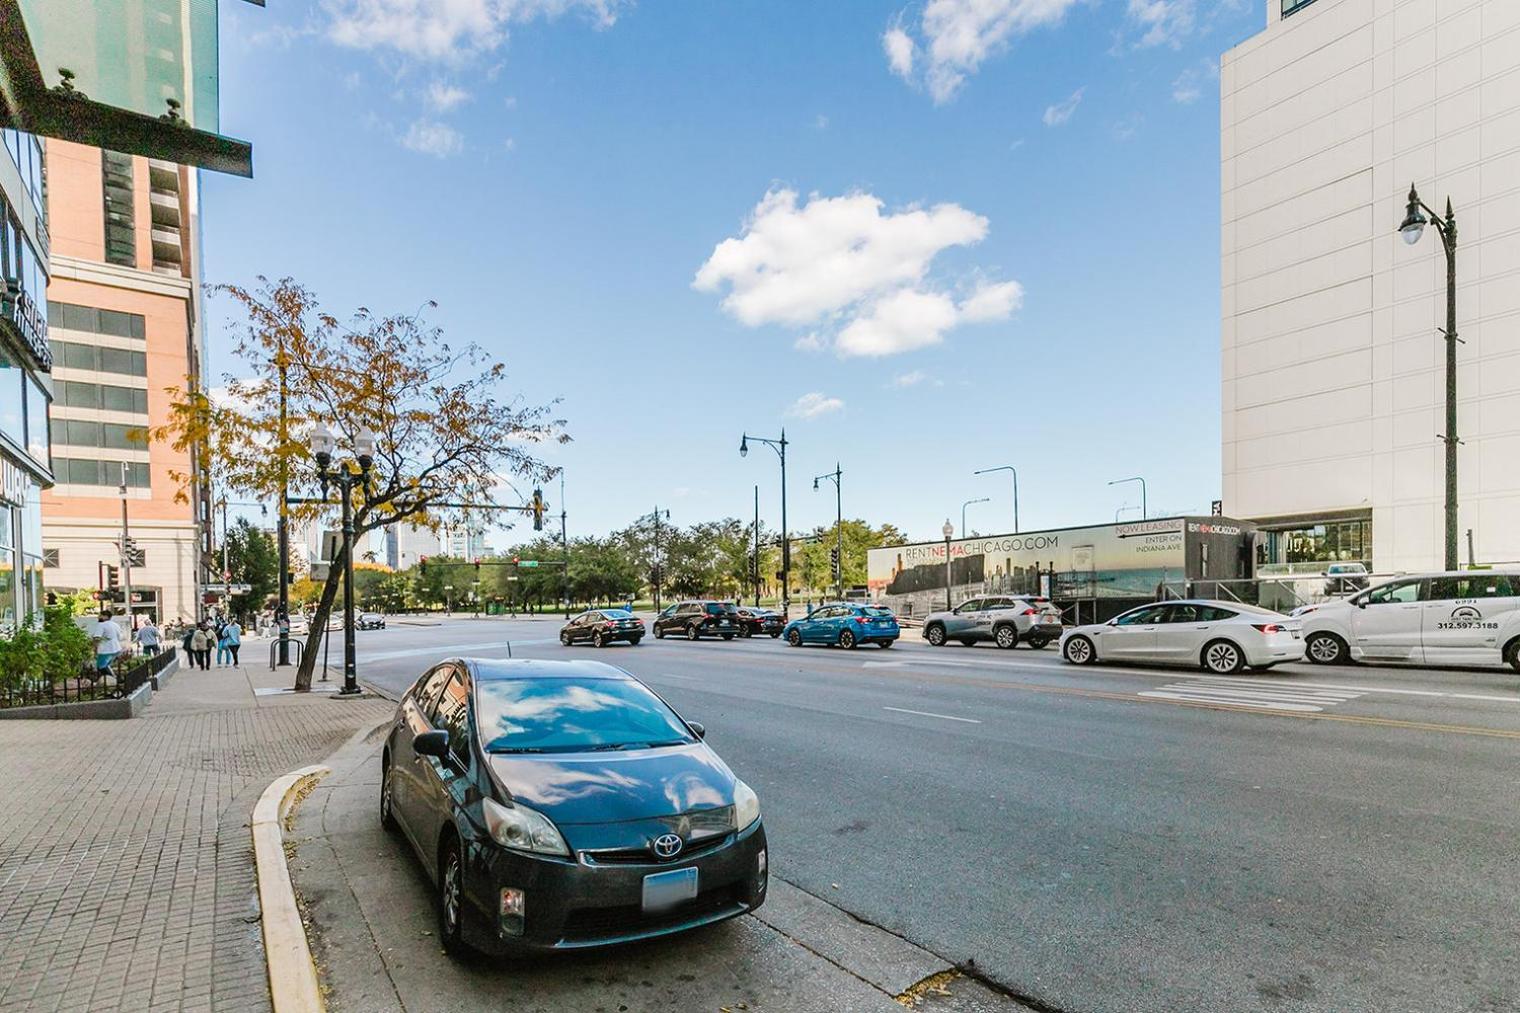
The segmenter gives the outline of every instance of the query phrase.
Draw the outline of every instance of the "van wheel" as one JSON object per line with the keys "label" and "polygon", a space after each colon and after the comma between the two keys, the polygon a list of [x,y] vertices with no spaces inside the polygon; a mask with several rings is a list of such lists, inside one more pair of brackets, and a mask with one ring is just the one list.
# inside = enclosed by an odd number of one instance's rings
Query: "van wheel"
{"label": "van wheel", "polygon": [[925,632],[925,637],[927,641],[931,646],[938,647],[943,646],[946,641],[946,637],[944,628],[937,624],[929,627]]}
{"label": "van wheel", "polygon": [[1332,665],[1343,664],[1347,659],[1349,653],[1345,642],[1337,635],[1325,632],[1311,634],[1306,643],[1306,655],[1312,663],[1323,665]]}
{"label": "van wheel", "polygon": [[1510,642],[1506,647],[1504,654],[1505,659],[1516,671],[1520,671],[1520,636]]}
{"label": "van wheel", "polygon": [[1240,671],[1245,665],[1243,653],[1235,644],[1226,640],[1216,640],[1206,645],[1201,656],[1202,667],[1209,672],[1220,675],[1234,674]]}
{"label": "van wheel", "polygon": [[1003,649],[1012,649],[1016,647],[1019,639],[1017,629],[1011,626],[1005,625],[998,628],[995,633],[996,646]]}
{"label": "van wheel", "polygon": [[689,641],[695,641],[699,639],[700,635],[699,628],[694,624],[688,626],[686,630],[686,636]]}

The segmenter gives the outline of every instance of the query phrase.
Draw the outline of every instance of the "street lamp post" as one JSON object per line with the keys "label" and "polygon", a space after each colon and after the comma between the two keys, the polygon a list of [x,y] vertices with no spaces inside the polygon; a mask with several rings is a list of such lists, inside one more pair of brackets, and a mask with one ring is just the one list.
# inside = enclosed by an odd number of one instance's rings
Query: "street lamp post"
{"label": "street lamp post", "polygon": [[668,509],[662,510],[657,505],[652,514],[654,525],[654,560],[652,578],[653,587],[654,607],[657,614],[660,610],[661,604],[661,597],[660,593],[663,568],[660,553],[660,524],[662,517],[668,520],[670,513]]}
{"label": "street lamp post", "polygon": [[948,517],[942,528],[945,544],[946,606],[947,611],[953,608],[952,595],[951,541],[954,532],[954,527]]}
{"label": "street lamp post", "polygon": [[961,534],[964,539],[967,535],[966,508],[970,505],[989,502],[990,497],[984,497],[970,500],[964,502],[962,508],[962,517]]}
{"label": "street lamp post", "polygon": [[355,530],[353,504],[354,489],[367,496],[375,442],[374,434],[362,428],[356,432],[353,441],[355,458],[353,462],[342,462],[332,469],[335,440],[324,423],[319,422],[313,432],[310,445],[316,462],[323,500],[326,500],[329,484],[337,488],[340,498],[344,552],[344,684],[340,692],[343,696],[359,694],[356,670],[354,603],[353,594],[353,554]]}
{"label": "street lamp post", "polygon": [[790,545],[787,521],[786,472],[786,448],[788,443],[783,427],[778,441],[757,437],[750,437],[745,433],[741,435],[741,444],[739,450],[741,457],[748,456],[748,444],[750,440],[769,445],[779,456],[781,472],[781,537],[782,559],[782,605],[783,617],[789,617],[790,591]]}
{"label": "street lamp post", "polygon": [[1004,471],[1012,472],[1013,490],[1013,513],[1014,525],[1013,530],[1016,535],[1020,531],[1019,517],[1018,480],[1016,468],[1009,466],[1001,466],[992,468],[976,470],[973,475],[979,475]]}
{"label": "street lamp post", "polygon": [[279,380],[278,419],[280,503],[277,525],[278,563],[279,567],[276,618],[278,637],[277,666],[290,665],[289,650],[289,586],[290,552],[288,519],[289,481],[287,415],[288,399],[287,364],[282,335],[275,359]]}
{"label": "street lamp post", "polygon": [[1148,518],[1148,507],[1146,495],[1146,483],[1143,477],[1137,476],[1118,480],[1114,480],[1107,483],[1110,486],[1132,482],[1137,482],[1140,484],[1142,493],[1142,502],[1141,507],[1143,520]]}
{"label": "street lamp post", "polygon": [[842,471],[837,461],[835,472],[814,477],[813,490],[819,489],[819,480],[830,479],[836,485],[836,506],[837,558],[835,572],[838,600],[844,601],[843,567],[844,563],[844,554],[842,523],[842,490],[841,485]]}
{"label": "street lamp post", "polygon": [[1447,261],[1446,325],[1444,332],[1446,347],[1446,432],[1439,438],[1445,443],[1445,506],[1444,563],[1446,570],[1456,570],[1458,566],[1458,516],[1457,449],[1459,442],[1457,431],[1457,379],[1456,268],[1457,224],[1449,197],[1444,219],[1422,202],[1413,184],[1409,193],[1405,219],[1400,226],[1400,233],[1407,244],[1413,245],[1419,241],[1427,224],[1434,226],[1442,242]]}

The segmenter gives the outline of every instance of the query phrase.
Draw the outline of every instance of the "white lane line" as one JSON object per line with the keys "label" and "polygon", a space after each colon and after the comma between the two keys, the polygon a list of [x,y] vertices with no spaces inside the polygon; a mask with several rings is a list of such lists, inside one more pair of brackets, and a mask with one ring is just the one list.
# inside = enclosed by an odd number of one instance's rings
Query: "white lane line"
{"label": "white lane line", "polygon": [[929,717],[965,723],[983,723],[979,720],[948,715],[895,707],[885,706],[881,709],[888,711]]}

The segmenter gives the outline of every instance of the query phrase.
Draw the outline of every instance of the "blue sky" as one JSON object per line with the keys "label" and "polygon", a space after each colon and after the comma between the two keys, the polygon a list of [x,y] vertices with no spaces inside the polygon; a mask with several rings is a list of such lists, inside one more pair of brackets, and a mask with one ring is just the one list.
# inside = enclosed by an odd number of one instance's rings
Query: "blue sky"
{"label": "blue sky", "polygon": [[[572,534],[620,528],[659,503],[678,523],[751,513],[755,483],[767,524],[778,524],[778,469],[769,451],[737,455],[740,432],[788,435],[792,529],[833,521],[832,486],[814,493],[810,478],[843,465],[846,512],[929,538],[971,498],[970,525],[984,533],[1012,529],[1008,475],[973,477],[975,468],[1017,466],[1024,530],[1108,521],[1139,493],[1106,481],[1143,473],[1152,512],[1206,510],[1219,487],[1218,54],[1262,27],[1261,0],[929,0],[925,3],[545,0],[336,0],[306,4],[222,4],[222,130],[255,143],[255,178],[204,177],[205,278],[212,282],[292,275],[318,291],[328,308],[408,312],[428,298],[452,342],[474,340],[508,365],[510,389],[533,401],[561,397],[574,442],[545,454],[564,468]],[[228,308],[211,303],[211,371],[237,370],[218,331]]]}

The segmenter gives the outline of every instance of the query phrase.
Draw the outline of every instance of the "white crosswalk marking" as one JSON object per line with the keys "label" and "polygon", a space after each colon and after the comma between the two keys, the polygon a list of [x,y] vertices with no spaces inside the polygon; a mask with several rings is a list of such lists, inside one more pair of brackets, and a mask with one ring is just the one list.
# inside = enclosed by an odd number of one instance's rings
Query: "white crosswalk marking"
{"label": "white crosswalk marking", "polygon": [[1317,712],[1362,696],[1362,692],[1346,689],[1331,689],[1307,686],[1297,686],[1290,682],[1243,678],[1219,677],[1202,677],[1173,683],[1138,693],[1143,697],[1180,700],[1253,709],[1298,712]]}

